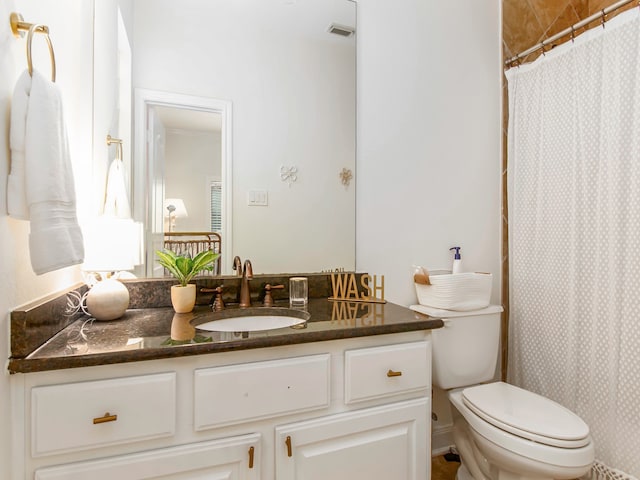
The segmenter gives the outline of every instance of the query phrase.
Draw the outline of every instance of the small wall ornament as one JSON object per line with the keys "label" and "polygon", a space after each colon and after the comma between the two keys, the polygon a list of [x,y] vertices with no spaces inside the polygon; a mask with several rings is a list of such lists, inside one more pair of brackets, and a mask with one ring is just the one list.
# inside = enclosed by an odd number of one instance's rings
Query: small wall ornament
{"label": "small wall ornament", "polygon": [[341,179],[341,183],[346,187],[348,187],[352,178],[353,178],[353,175],[351,170],[346,168],[343,168],[339,175]]}
{"label": "small wall ornament", "polygon": [[287,182],[289,187],[291,187],[291,184],[297,181],[297,166],[292,166],[288,167],[283,165],[280,168],[280,176],[282,181]]}

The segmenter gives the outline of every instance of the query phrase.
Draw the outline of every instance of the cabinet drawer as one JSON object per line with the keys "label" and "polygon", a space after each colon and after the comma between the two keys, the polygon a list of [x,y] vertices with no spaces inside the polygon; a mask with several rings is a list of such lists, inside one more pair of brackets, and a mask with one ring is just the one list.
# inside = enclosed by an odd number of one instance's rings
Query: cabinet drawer
{"label": "cabinet drawer", "polygon": [[430,346],[429,342],[422,341],[417,342],[345,351],[345,403],[352,403],[390,396],[397,394],[411,392],[430,388],[431,365]]}
{"label": "cabinet drawer", "polygon": [[149,375],[49,386],[35,387],[31,391],[32,456],[39,456],[143,440],[172,435],[175,428],[176,373],[164,373]]}
{"label": "cabinet drawer", "polygon": [[330,358],[329,353],[309,356],[195,370],[194,383],[194,429],[202,430],[218,426],[272,417],[285,414],[324,408],[329,405],[329,374]]}
{"label": "cabinet drawer", "polygon": [[260,479],[261,455],[261,434],[246,435],[129,454],[39,469],[35,473],[35,480],[102,480],[179,479],[256,480]]}

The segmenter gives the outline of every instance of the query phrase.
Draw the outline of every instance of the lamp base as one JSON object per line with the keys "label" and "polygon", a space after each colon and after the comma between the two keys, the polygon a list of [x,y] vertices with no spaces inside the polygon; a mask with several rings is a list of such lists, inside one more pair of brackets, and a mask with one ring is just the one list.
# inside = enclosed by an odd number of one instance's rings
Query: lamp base
{"label": "lamp base", "polygon": [[117,280],[113,279],[106,279],[95,284],[89,291],[86,298],[86,306],[88,311],[95,319],[105,321],[118,319],[123,315],[128,307],[130,298],[128,290],[124,284]]}

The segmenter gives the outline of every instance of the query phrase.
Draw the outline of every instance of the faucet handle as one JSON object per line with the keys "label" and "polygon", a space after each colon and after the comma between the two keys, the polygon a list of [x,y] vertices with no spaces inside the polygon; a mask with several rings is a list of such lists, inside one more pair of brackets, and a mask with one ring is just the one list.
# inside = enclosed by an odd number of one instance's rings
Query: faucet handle
{"label": "faucet handle", "polygon": [[216,295],[215,299],[213,303],[212,309],[217,312],[222,311],[225,307],[222,296],[223,286],[222,284],[214,289],[216,293]]}
{"label": "faucet handle", "polygon": [[221,285],[213,289],[209,288],[201,288],[200,292],[210,293],[215,292],[215,297],[212,306],[212,310],[217,312],[222,311],[225,307],[222,297],[222,292],[225,285]]}
{"label": "faucet handle", "polygon": [[264,288],[265,288],[265,294],[264,301],[263,305],[266,307],[270,307],[273,306],[273,299],[271,295],[271,290],[274,289],[284,289],[284,285],[277,285],[273,286],[270,284],[266,284]]}

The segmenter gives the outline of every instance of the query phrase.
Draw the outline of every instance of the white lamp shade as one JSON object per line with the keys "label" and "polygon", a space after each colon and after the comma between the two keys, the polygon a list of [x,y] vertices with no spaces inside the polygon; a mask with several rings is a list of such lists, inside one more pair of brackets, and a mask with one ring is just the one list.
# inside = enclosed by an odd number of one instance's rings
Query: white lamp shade
{"label": "white lamp shade", "polygon": [[[184,218],[188,217],[188,213],[183,200],[176,198],[168,198],[164,200],[164,217]],[[172,206],[174,208],[169,208]]]}
{"label": "white lamp shade", "polygon": [[130,219],[123,219],[105,216],[101,216],[85,224],[83,228],[83,233],[85,244],[85,258],[82,270],[93,272],[105,272],[131,270],[137,265],[141,263],[141,255],[142,233],[141,224]]}

